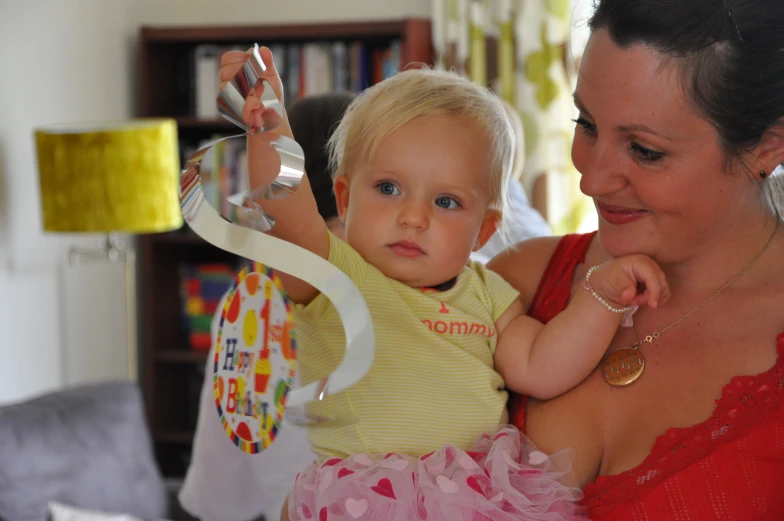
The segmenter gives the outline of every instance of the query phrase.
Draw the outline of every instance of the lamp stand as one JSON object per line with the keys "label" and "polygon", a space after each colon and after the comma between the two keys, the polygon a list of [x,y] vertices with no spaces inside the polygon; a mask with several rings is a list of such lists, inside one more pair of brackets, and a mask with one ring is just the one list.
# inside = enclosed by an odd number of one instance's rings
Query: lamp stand
{"label": "lamp stand", "polygon": [[73,266],[97,263],[112,262],[124,262],[124,267],[126,298],[126,344],[127,376],[130,381],[136,382],[138,378],[138,372],[136,326],[135,263],[135,253],[132,247],[128,246],[126,239],[115,233],[110,233],[101,238],[97,247],[93,248],[85,248],[73,247],[69,248],[69,264]]}

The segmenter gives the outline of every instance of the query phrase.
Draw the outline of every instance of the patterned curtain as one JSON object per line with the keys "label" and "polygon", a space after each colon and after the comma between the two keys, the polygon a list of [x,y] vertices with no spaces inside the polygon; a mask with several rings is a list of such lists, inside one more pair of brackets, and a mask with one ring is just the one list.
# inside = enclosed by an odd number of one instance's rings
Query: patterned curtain
{"label": "patterned curtain", "polygon": [[545,217],[556,234],[595,229],[595,218],[591,203],[579,190],[579,175],[571,164],[570,151],[574,125],[575,110],[571,99],[576,75],[576,64],[584,46],[586,7],[590,8],[590,0],[432,0],[434,45],[437,55],[436,66],[466,75],[476,82],[487,85],[519,111],[525,132],[525,165],[521,181],[531,202]]}

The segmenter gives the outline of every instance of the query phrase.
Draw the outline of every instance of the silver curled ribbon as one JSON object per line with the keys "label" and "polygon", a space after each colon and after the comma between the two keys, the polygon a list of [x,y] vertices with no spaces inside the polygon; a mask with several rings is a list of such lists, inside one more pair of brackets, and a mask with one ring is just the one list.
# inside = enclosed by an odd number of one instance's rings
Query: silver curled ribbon
{"label": "silver curled ribbon", "polygon": [[[220,114],[243,129],[245,133],[221,138],[207,143],[191,155],[181,172],[180,183],[180,201],[184,219],[195,233],[211,244],[236,255],[259,262],[269,267],[296,277],[318,289],[334,305],[342,323],[346,339],[346,347],[344,357],[336,369],[328,375],[289,392],[286,401],[287,408],[299,407],[347,389],[361,380],[371,368],[375,352],[375,338],[371,316],[364,299],[355,285],[343,272],[323,258],[305,249],[283,240],[264,234],[274,226],[274,219],[265,213],[253,200],[285,198],[297,190],[304,174],[304,154],[299,144],[291,138],[280,136],[272,143],[281,157],[281,170],[278,176],[270,185],[250,193],[241,193],[230,196],[228,200],[249,217],[251,228],[227,221],[205,200],[200,176],[201,162],[211,147],[225,140],[246,137],[251,131],[242,122],[242,109],[246,97],[263,76],[266,68],[260,56],[258,45],[254,45],[243,67],[221,91],[217,100]],[[308,417],[303,420],[292,420],[293,424],[350,424],[350,419]]]}

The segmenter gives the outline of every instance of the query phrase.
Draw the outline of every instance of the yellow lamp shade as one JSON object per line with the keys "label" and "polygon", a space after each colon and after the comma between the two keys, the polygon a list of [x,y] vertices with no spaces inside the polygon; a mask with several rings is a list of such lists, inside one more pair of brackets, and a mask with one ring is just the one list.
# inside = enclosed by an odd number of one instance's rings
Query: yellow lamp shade
{"label": "yellow lamp shade", "polygon": [[146,233],[166,231],[181,227],[183,222],[179,202],[179,164],[176,122],[168,119],[139,119],[129,121],[59,126],[37,129],[35,133],[44,230],[58,232],[117,232]]}

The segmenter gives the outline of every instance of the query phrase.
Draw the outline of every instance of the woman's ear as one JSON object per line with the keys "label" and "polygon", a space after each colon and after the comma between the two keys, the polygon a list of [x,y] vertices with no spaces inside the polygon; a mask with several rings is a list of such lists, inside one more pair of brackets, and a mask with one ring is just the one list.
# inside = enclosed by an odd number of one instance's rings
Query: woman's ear
{"label": "woman's ear", "polygon": [[757,161],[757,169],[764,172],[769,176],[778,165],[784,162],[784,123],[781,125],[773,127],[765,132],[756,150],[755,158]]}
{"label": "woman's ear", "polygon": [[477,251],[482,248],[493,235],[496,232],[501,221],[501,213],[497,210],[488,210],[486,213],[481,225],[473,251]]}
{"label": "woman's ear", "polygon": [[350,192],[350,181],[344,174],[336,177],[333,183],[333,188],[336,200],[336,204],[338,212],[338,216],[341,221],[345,223],[345,220],[349,202]]}

